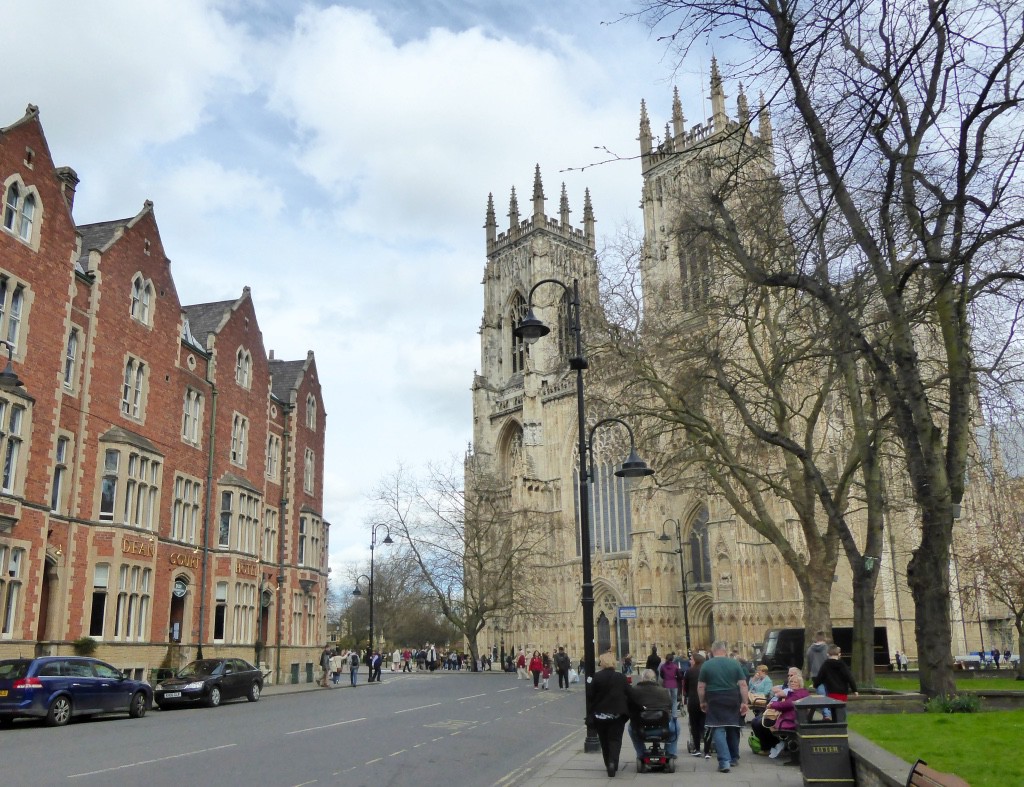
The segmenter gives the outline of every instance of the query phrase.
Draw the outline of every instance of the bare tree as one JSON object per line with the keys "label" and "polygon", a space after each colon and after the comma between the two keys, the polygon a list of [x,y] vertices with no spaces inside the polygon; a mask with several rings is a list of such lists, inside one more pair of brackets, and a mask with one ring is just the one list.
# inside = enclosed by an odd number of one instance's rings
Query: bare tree
{"label": "bare tree", "polygon": [[[972,397],[978,377],[1003,358],[1001,349],[1014,341],[1021,292],[1024,204],[1019,167],[1024,146],[1024,120],[1021,116],[1024,34],[1019,0],[858,2],[753,0],[649,0],[641,13],[684,54],[690,44],[711,34],[743,39],[750,60],[735,66],[756,77],[768,95],[775,126],[787,132],[776,138],[777,166],[794,255],[788,260],[767,260],[747,254],[736,226],[736,207],[729,197],[738,180],[726,176],[712,197],[707,228],[719,242],[730,244],[748,282],[795,291],[820,303],[859,359],[871,385],[888,406],[920,517],[921,537],[906,571],[914,599],[921,688],[927,695],[949,695],[955,688],[952,670],[949,561],[955,511],[963,497],[969,445],[976,414]],[[985,312],[987,335],[972,332],[979,312]],[[819,227],[825,227],[826,248],[818,248]]]}
{"label": "bare tree", "polygon": [[[614,318],[605,335],[603,349],[614,354],[621,372],[620,401],[643,414],[661,449],[658,484],[670,487],[706,483],[708,492],[721,496],[743,521],[775,547],[797,579],[804,605],[804,625],[808,635],[831,628],[830,593],[838,557],[845,550],[854,574],[854,667],[860,682],[873,683],[874,596],[877,560],[865,562],[864,555],[879,555],[881,544],[880,436],[886,417],[863,384],[853,355],[834,346],[828,316],[812,299],[752,284],[729,274],[728,246],[702,249],[716,260],[721,284],[705,288],[694,302],[685,303],[670,292],[647,292],[641,305],[635,277],[622,271],[636,267],[642,254],[625,236],[612,248],[614,279],[605,281],[604,290]],[[678,227],[680,249],[700,244],[700,219],[693,221],[689,212],[700,203],[692,189],[679,196]],[[777,216],[770,180],[745,201],[748,213],[756,203]],[[764,232],[754,236],[766,254]],[[794,530],[789,523],[794,512],[799,526]],[[776,241],[787,248],[783,234]]]}
{"label": "bare tree", "polygon": [[[983,510],[973,513],[971,537],[958,540],[959,568],[962,600],[978,614],[984,607],[1004,607],[1017,633],[1017,653],[1024,653],[1024,562],[1021,558],[1024,553],[1024,482],[1021,450],[1024,446],[1024,424],[1018,419],[993,426],[987,435],[988,441],[982,460],[972,474],[972,482],[984,487],[984,494],[979,496]],[[1024,659],[1017,664],[1017,678],[1024,681]]]}
{"label": "bare tree", "polygon": [[[422,480],[401,467],[380,482],[375,496],[381,518],[390,526],[392,534],[405,542],[427,590],[442,615],[465,637],[475,666],[479,658],[478,635],[493,614],[528,616],[537,610],[541,589],[528,578],[538,568],[551,524],[549,514],[512,508],[508,485],[501,483],[469,462],[464,470],[455,461],[445,467],[429,465]],[[474,474],[472,485],[464,483],[463,472]]]}
{"label": "bare tree", "polygon": [[[374,611],[377,636],[396,647],[419,647],[428,642],[449,643],[458,635],[447,621],[439,614],[431,592],[422,579],[418,565],[408,549],[397,545],[386,550],[380,550],[375,560],[374,581]],[[342,631],[351,630],[354,645],[368,640],[369,600],[365,593],[357,597],[351,592],[359,583],[357,578],[368,574],[369,564],[350,564],[343,572],[345,579],[337,594],[341,605],[340,617],[348,626],[342,625]]]}

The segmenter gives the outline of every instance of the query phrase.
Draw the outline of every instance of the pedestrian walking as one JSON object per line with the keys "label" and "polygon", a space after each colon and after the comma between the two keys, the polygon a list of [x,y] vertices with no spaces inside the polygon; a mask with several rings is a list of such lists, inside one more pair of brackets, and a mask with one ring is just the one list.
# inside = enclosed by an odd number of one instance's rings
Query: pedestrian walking
{"label": "pedestrian walking", "polygon": [[598,659],[597,672],[587,685],[587,704],[591,712],[586,723],[595,729],[600,742],[605,767],[608,777],[614,777],[618,771],[623,731],[629,712],[627,696],[627,682],[625,676],[615,670],[616,662],[613,652],[604,652]]}
{"label": "pedestrian walking", "polygon": [[330,671],[330,667],[331,651],[329,645],[325,645],[320,656],[320,665],[321,669],[320,686],[325,688],[329,688],[328,680]]}
{"label": "pedestrian walking", "polygon": [[738,765],[740,759],[739,742],[742,721],[748,710],[748,689],[746,672],[736,660],[728,657],[728,647],[724,641],[717,641],[712,646],[712,658],[702,666],[698,686],[701,708],[706,713],[705,726],[713,730],[713,739],[718,761],[718,771],[725,774]]}
{"label": "pedestrian walking", "polygon": [[554,659],[555,663],[555,667],[558,677],[558,683],[559,689],[569,691],[569,672],[571,668],[571,662],[569,657],[565,652],[564,647],[559,647]]}
{"label": "pedestrian walking", "polygon": [[352,687],[356,687],[357,683],[357,676],[360,662],[359,653],[355,650],[350,650],[348,656],[348,660],[350,675],[350,683]]}
{"label": "pedestrian walking", "polygon": [[543,668],[543,664],[540,652],[535,650],[530,660],[529,666],[528,668],[533,678],[533,688],[537,691],[540,687],[540,679]]}

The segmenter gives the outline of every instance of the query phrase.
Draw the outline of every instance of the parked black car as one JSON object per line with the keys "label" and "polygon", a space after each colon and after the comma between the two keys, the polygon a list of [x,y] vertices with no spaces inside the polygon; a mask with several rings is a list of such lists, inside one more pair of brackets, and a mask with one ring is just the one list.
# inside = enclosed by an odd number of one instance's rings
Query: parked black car
{"label": "parked black car", "polygon": [[9,723],[16,717],[43,717],[49,726],[63,726],[74,716],[91,716],[99,714],[126,713],[133,718],[141,718],[152,704],[153,690],[149,683],[128,678],[111,665],[93,658],[68,656],[51,656],[31,659],[23,658],[0,660],[0,723]]}
{"label": "parked black car", "polygon": [[261,695],[264,681],[261,671],[247,661],[235,658],[213,658],[193,661],[184,667],[173,677],[161,681],[155,688],[155,703],[162,709],[179,705],[204,704],[210,707],[217,707],[225,700],[244,697],[251,702],[257,702]]}

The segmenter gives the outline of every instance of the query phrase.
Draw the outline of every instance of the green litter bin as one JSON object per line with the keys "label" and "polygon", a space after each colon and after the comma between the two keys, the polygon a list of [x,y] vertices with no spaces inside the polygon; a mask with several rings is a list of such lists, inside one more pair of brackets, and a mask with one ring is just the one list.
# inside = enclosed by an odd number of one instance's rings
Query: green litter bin
{"label": "green litter bin", "polygon": [[822,785],[850,786],[856,784],[850,754],[845,702],[823,696],[813,695],[794,702],[797,718],[797,730],[803,783],[805,787],[815,787]]}

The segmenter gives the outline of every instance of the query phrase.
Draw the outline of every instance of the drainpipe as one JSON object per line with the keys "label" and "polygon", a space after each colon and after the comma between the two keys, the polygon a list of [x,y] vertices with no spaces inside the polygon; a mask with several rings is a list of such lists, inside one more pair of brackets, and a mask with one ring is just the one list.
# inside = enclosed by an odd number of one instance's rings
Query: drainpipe
{"label": "drainpipe", "polygon": [[205,614],[207,594],[207,583],[209,552],[209,526],[213,481],[215,446],[217,400],[218,394],[216,385],[211,382],[211,411],[208,441],[209,445],[202,534],[202,545],[203,557],[201,569],[199,623],[199,633],[197,647],[196,658],[203,659],[203,640],[205,629]]}
{"label": "drainpipe", "polygon": [[290,417],[294,408],[289,404],[282,404],[284,427],[282,438],[281,477],[281,496],[279,502],[279,527],[278,572],[277,580],[278,584],[276,624],[276,649],[275,680],[279,686],[281,683],[281,655],[283,631],[283,592],[285,576],[284,572],[285,560],[285,551],[284,546],[287,518],[288,503],[289,459]]}

